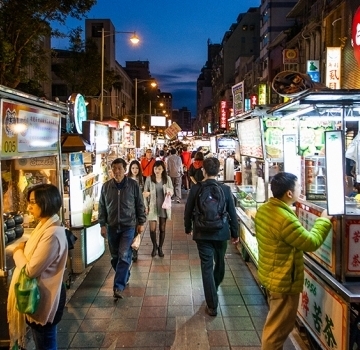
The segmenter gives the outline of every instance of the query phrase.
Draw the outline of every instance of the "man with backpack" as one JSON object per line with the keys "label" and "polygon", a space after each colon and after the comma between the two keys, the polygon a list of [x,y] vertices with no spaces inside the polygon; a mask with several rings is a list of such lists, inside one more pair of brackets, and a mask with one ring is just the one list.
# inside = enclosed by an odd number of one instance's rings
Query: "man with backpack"
{"label": "man with backpack", "polygon": [[185,234],[192,234],[197,246],[201,263],[201,268],[204,292],[207,306],[206,311],[211,316],[217,316],[218,299],[217,290],[224,277],[225,271],[225,254],[227,247],[227,241],[231,238],[232,244],[237,244],[239,240],[238,225],[234,201],[229,187],[223,184],[218,183],[216,179],[220,168],[220,164],[218,158],[208,158],[204,160],[202,169],[204,176],[204,181],[198,183],[191,187],[185,207],[184,218]]}

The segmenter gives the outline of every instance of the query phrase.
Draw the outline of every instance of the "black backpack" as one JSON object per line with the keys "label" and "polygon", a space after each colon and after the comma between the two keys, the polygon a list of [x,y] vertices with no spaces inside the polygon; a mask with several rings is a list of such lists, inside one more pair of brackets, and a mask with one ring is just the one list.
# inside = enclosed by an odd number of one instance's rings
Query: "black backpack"
{"label": "black backpack", "polygon": [[227,219],[225,196],[223,191],[220,185],[215,182],[209,183],[200,183],[200,188],[197,193],[196,197],[193,221],[194,226],[195,230],[198,230],[210,232],[218,231],[222,229]]}

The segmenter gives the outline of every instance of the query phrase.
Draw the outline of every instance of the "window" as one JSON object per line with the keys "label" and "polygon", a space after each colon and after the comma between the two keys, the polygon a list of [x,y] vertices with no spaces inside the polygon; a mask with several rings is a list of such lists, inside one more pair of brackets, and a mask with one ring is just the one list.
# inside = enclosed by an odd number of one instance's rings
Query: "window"
{"label": "window", "polygon": [[248,30],[248,25],[243,25],[242,28],[243,32],[244,31]]}
{"label": "window", "polygon": [[93,24],[92,27],[92,37],[101,37],[102,27],[103,29],[103,25],[102,23],[100,24]]}

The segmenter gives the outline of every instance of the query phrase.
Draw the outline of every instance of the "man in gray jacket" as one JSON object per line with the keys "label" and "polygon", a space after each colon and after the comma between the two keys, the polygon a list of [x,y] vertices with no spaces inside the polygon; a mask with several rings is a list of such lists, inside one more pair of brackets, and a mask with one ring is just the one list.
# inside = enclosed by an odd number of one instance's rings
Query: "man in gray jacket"
{"label": "man in gray jacket", "polygon": [[167,170],[168,174],[171,178],[174,189],[174,199],[178,202],[176,203],[180,203],[181,199],[181,187],[183,172],[183,167],[181,157],[176,154],[177,152],[175,148],[172,148],[170,152],[171,152],[171,155],[167,157]]}
{"label": "man in gray jacket", "polygon": [[132,256],[131,244],[135,235],[135,229],[140,235],[144,230],[144,225],[146,221],[145,209],[142,194],[139,186],[136,181],[125,176],[126,164],[125,159],[118,158],[113,161],[111,166],[114,177],[103,184],[99,201],[99,215],[98,219],[101,227],[101,234],[104,238],[108,238],[109,249],[111,254],[111,263],[115,272],[113,289],[114,293],[114,299],[123,298],[122,292],[125,288],[130,276],[130,267]]}

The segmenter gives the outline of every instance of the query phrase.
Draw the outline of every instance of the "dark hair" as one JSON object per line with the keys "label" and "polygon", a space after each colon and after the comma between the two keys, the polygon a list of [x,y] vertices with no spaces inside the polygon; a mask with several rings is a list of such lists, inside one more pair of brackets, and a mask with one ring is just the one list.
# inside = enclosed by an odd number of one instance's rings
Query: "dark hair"
{"label": "dark hair", "polygon": [[133,173],[132,175],[131,168],[134,164],[135,165],[138,167],[139,171],[137,176],[138,182],[139,180],[139,185],[142,185],[143,183],[143,178],[141,166],[139,161],[135,160],[132,160],[129,166],[128,175],[128,177],[132,178],[134,175]]}
{"label": "dark hair", "polygon": [[187,146],[183,146],[182,151],[186,152],[187,150]]}
{"label": "dark hair", "polygon": [[197,151],[199,152],[196,152],[194,159],[195,160],[204,160],[204,155],[201,151]]}
{"label": "dark hair", "polygon": [[46,217],[50,217],[58,213],[62,205],[62,199],[59,191],[57,187],[51,184],[40,184],[29,188],[28,192],[26,197],[29,202],[30,198],[30,194],[34,191],[35,203],[40,207],[41,211],[41,216],[42,218]]}
{"label": "dark hair", "polygon": [[299,179],[294,174],[286,172],[279,172],[279,173],[275,175],[271,181],[271,190],[274,197],[278,199],[281,199],[285,193],[289,190],[294,191],[295,187],[295,182]]}
{"label": "dark hair", "polygon": [[124,169],[126,169],[127,164],[125,160],[122,158],[116,158],[111,164],[111,166],[118,164],[122,164]]}
{"label": "dark hair", "polygon": [[166,184],[167,182],[167,176],[166,167],[164,162],[160,160],[156,160],[153,166],[151,177],[151,181],[155,183],[156,183],[156,178],[154,170],[156,166],[157,167],[161,166],[163,167],[163,171],[161,175],[162,176],[162,180],[163,184]]}
{"label": "dark hair", "polygon": [[160,156],[162,157],[165,156],[165,151],[164,150],[160,150],[159,155]]}
{"label": "dark hair", "polygon": [[174,148],[172,148],[170,152],[172,155],[176,154],[177,150]]}
{"label": "dark hair", "polygon": [[214,157],[209,157],[211,158],[206,158],[203,162],[203,167],[205,171],[208,176],[217,176],[219,172],[220,167],[220,163],[218,159]]}

